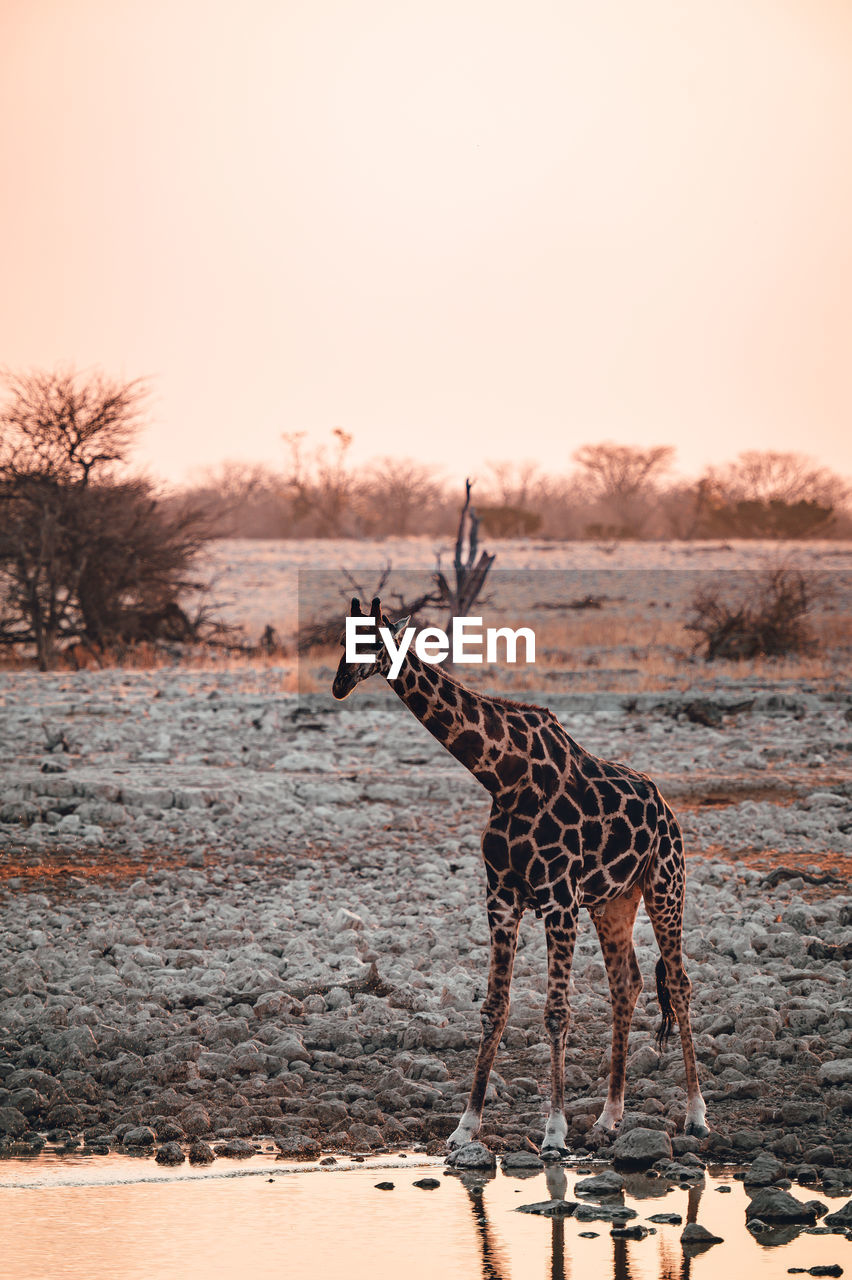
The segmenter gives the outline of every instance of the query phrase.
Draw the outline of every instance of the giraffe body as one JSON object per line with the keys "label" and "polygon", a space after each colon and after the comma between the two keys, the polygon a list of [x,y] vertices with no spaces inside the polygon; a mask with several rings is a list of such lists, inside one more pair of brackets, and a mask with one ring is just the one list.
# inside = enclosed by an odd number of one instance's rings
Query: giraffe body
{"label": "giraffe body", "polygon": [[[479,1130],[488,1080],[508,1015],[511,978],[521,916],[529,908],[544,920],[548,962],[545,1024],[551,1048],[551,1102],[542,1151],[558,1154],[565,1146],[567,1124],[564,1113],[564,1059],[569,1019],[569,982],[580,907],[590,910],[607,968],[613,1012],[612,1058],[607,1102],[597,1124],[605,1132],[617,1128],[623,1113],[627,1042],[634,1008],[643,984],[632,941],[635,915],[642,897],[661,952],[656,979],[663,1016],[662,1038],[672,1020],[678,1022],[687,1086],[686,1133],[707,1135],[689,1018],[690,983],[683,966],[681,942],[685,876],[683,841],[676,818],[651,779],[623,764],[603,760],[582,749],[548,709],[473,693],[439,669],[409,655],[391,686],[427,729],[468,769],[492,797],[491,813],[482,838],[491,951],[487,994],[481,1010],[482,1032],[468,1107],[447,1143],[453,1147],[471,1140]],[[377,643],[375,664],[340,664],[332,691],[340,699],[375,670],[387,676],[390,661]],[[378,600],[373,601],[372,616],[389,627]]]}

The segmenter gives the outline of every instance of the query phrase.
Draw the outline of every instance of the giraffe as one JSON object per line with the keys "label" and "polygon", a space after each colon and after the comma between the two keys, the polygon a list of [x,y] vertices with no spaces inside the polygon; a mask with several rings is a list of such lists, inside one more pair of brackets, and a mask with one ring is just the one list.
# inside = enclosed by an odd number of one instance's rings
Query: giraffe
{"label": "giraffe", "polygon": [[[564,1111],[564,1060],[569,1020],[569,982],[580,906],[591,912],[606,966],[613,1014],[611,1062],[607,1098],[595,1128],[611,1135],[623,1117],[628,1034],[643,982],[631,938],[639,900],[643,898],[660,951],[655,977],[662,1016],[658,1039],[662,1048],[675,1022],[680,1034],[687,1090],[686,1134],[708,1137],[689,1016],[691,987],[682,959],[682,926],[685,880],[683,840],[677,820],[653,780],[623,764],[600,759],[579,746],[548,709],[476,693],[409,650],[396,678],[390,678],[390,657],[377,629],[386,626],[396,639],[410,619],[390,623],[375,597],[369,611],[376,624],[375,642],[359,643],[375,660],[350,664],[343,653],[331,690],[340,701],[368,676],[380,673],[413,714],[492,796],[492,808],[482,838],[491,947],[487,992],[481,1011],[482,1029],[468,1105],[447,1144],[451,1149],[472,1140],[479,1131],[488,1080],[509,1013],[510,987],[521,915],[530,908],[544,921],[547,956],[547,990],[544,1018],[551,1051],[550,1106],[541,1153],[552,1158],[564,1152],[568,1126]],[[359,599],[352,598],[350,616],[363,616]]]}

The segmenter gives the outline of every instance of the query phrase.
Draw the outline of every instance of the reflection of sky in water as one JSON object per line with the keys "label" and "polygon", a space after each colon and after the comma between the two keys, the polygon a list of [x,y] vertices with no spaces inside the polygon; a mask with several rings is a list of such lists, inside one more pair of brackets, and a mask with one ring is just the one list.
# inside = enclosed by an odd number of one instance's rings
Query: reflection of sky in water
{"label": "reflection of sky in water", "polygon": [[[561,1196],[571,1199],[576,1172],[557,1168],[524,1177],[481,1174],[444,1177],[442,1169],[376,1160],[345,1173],[297,1172],[274,1162],[220,1160],[211,1170],[162,1170],[150,1160],[131,1161],[123,1157],[0,1162],[0,1269],[5,1280],[211,1280],[223,1276],[375,1280],[592,1280],[709,1280],[787,1276],[788,1268],[841,1263],[849,1254],[849,1242],[841,1236],[801,1235],[777,1248],[759,1244],[745,1229],[746,1195],[741,1183],[707,1177],[705,1184],[687,1191],[641,1176],[629,1179],[624,1203],[637,1210],[637,1222],[647,1223],[650,1214],[673,1211],[723,1237],[724,1243],[685,1259],[680,1242],[681,1226],[660,1225],[645,1241],[612,1240],[608,1223],[545,1218],[513,1212],[519,1205]],[[810,1189],[793,1187],[798,1199],[820,1198],[833,1212],[847,1199],[830,1199]],[[428,1174],[441,1178],[438,1190],[421,1190],[411,1185]],[[376,1181],[394,1181],[394,1191],[376,1191]],[[595,1238],[582,1238],[579,1232],[598,1232]]]}

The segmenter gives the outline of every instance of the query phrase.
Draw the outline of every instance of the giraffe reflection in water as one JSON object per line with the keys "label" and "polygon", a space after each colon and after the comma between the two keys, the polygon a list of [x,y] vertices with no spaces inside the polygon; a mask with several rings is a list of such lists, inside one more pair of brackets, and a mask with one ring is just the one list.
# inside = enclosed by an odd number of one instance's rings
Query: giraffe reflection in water
{"label": "giraffe reflection in water", "polygon": [[[485,1208],[484,1199],[484,1186],[481,1179],[471,1180],[463,1176],[462,1180],[467,1190],[476,1229],[480,1254],[482,1280],[511,1280],[510,1274],[503,1250],[495,1244],[494,1233]],[[495,1176],[490,1172],[487,1176],[489,1180]]]}
{"label": "giraffe reflection in water", "polygon": [[[550,1274],[551,1280],[565,1280],[570,1273],[566,1269],[565,1246],[565,1218],[554,1218],[552,1222],[551,1251],[551,1267]],[[565,1199],[567,1190],[567,1177],[564,1169],[558,1166],[549,1166],[546,1171],[546,1183],[551,1199]]]}
{"label": "giraffe reflection in water", "polygon": [[[497,1178],[494,1172],[458,1175],[467,1192],[475,1225],[480,1255],[482,1280],[513,1280],[505,1249],[499,1242],[485,1206],[485,1183]],[[678,1246],[673,1247],[659,1235],[659,1268],[656,1280],[691,1280],[693,1252],[682,1253]],[[567,1217],[550,1217],[551,1242],[549,1280],[571,1280],[570,1257],[566,1255],[565,1234]],[[612,1239],[612,1280],[634,1280],[630,1262],[630,1252],[638,1242],[616,1237]],[[545,1172],[547,1190],[552,1200],[565,1200],[568,1184],[566,1172],[560,1165],[550,1165]],[[696,1222],[703,1184],[689,1187],[686,1217],[686,1224]],[[604,1274],[596,1261],[594,1271],[603,1278]],[[649,1273],[647,1260],[642,1269],[643,1277]]]}

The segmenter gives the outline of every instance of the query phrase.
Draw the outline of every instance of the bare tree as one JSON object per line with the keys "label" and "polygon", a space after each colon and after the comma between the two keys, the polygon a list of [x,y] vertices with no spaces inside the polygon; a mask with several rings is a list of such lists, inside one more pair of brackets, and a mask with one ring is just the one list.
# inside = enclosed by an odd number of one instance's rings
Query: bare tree
{"label": "bare tree", "polygon": [[675,452],[673,446],[659,446],[643,448],[605,442],[599,444],[582,446],[572,455],[583,470],[585,479],[595,496],[623,503],[645,495],[655,486],[659,478],[670,466]]}
{"label": "bare tree", "polygon": [[488,475],[484,484],[491,501],[478,504],[478,512],[484,531],[497,538],[529,536],[539,531],[543,521],[543,511],[547,507],[550,494],[550,485],[547,478],[541,474],[535,463],[527,461],[514,465],[507,462],[488,462]]}
{"label": "bare tree", "polygon": [[660,478],[670,465],[675,451],[671,446],[637,447],[604,442],[599,444],[582,446],[572,455],[582,470],[582,479],[602,518],[589,524],[588,531],[613,536],[638,536],[646,523]]}
{"label": "bare tree", "polygon": [[119,636],[139,612],[165,610],[174,615],[178,594],[192,584],[186,576],[207,533],[197,513],[167,514],[148,480],[118,476],[141,424],[141,408],[145,393],[141,382],[116,383],[99,374],[88,378],[63,371],[6,377],[10,398],[0,412],[0,550],[0,642],[34,644],[40,669],[49,668],[59,640],[76,638],[100,645]]}
{"label": "bare tree", "polygon": [[40,669],[48,668],[57,638],[65,623],[70,603],[68,584],[60,585],[60,560],[66,522],[64,494],[60,486],[51,479],[5,467],[0,463],[0,598],[2,602],[0,629],[7,644],[34,642]]}
{"label": "bare tree", "polygon": [[251,463],[229,460],[221,463],[218,467],[210,468],[203,472],[199,488],[214,493],[228,506],[232,508],[256,500],[280,484],[276,475],[270,468],[259,463]]}
{"label": "bare tree", "polygon": [[741,452],[735,461],[726,466],[708,471],[706,478],[729,500],[738,500],[762,502],[779,501],[787,503],[812,502],[831,507],[840,505],[849,498],[849,488],[841,479],[826,468],[815,465],[812,459],[798,452],[766,451],[749,450]]}
{"label": "bare tree", "polygon": [[4,379],[9,399],[0,416],[3,432],[0,459],[4,475],[36,475],[63,483],[87,484],[93,473],[101,478],[126,458],[142,424],[142,414],[148,392],[144,381],[116,382],[98,373],[84,379],[71,370],[52,373],[38,371],[26,374],[5,373]]}
{"label": "bare tree", "polygon": [[535,510],[536,506],[547,486],[546,479],[535,462],[527,460],[516,464],[507,462],[489,461],[487,465],[488,474],[485,479],[485,488],[493,503],[501,506]]}
{"label": "bare tree", "polygon": [[708,469],[695,489],[700,530],[705,534],[738,537],[798,538],[826,534],[835,522],[835,509],[844,505],[849,497],[849,487],[828,469],[815,466],[811,460],[798,452],[746,451],[725,467]]}
{"label": "bare tree", "polygon": [[341,428],[334,428],[331,446],[319,446],[309,452],[305,449],[305,432],[285,433],[283,437],[289,453],[289,468],[286,479],[286,485],[289,493],[293,520],[296,526],[307,526],[308,536],[337,537],[346,533],[346,521],[351,512],[355,483],[347,461],[352,442],[352,435]]}
{"label": "bare tree", "polygon": [[192,640],[192,626],[178,604],[179,597],[202,589],[193,565],[209,535],[205,516],[191,508],[168,510],[147,480],[138,477],[122,482],[91,485],[75,494],[77,506],[67,534],[68,565],[77,566],[74,600],[78,624],[86,641],[101,648],[116,640],[155,639],[158,625],[168,634],[162,638]]}
{"label": "bare tree", "polygon": [[374,462],[359,486],[359,505],[364,532],[405,536],[412,532],[422,533],[424,514],[439,504],[441,499],[441,487],[433,468],[409,458],[394,458],[388,457]]}

